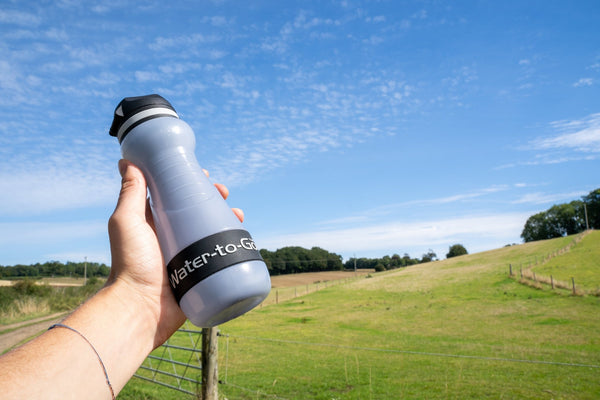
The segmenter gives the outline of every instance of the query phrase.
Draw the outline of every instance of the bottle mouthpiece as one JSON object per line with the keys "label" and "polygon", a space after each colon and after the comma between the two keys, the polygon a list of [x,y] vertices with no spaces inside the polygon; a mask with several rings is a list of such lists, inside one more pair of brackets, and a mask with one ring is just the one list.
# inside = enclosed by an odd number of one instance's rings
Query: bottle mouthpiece
{"label": "bottle mouthpiece", "polygon": [[138,125],[150,119],[161,117],[170,117],[179,118],[172,105],[165,99],[162,96],[155,94],[124,98],[117,106],[114,113],[114,118],[108,134],[118,138],[120,144],[129,131]]}

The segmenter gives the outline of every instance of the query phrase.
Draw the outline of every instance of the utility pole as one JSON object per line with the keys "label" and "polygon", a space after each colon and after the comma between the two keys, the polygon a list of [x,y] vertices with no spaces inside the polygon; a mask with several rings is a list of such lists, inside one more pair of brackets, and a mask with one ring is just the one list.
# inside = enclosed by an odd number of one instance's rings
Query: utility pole
{"label": "utility pole", "polygon": [[84,285],[86,285],[87,281],[87,257],[88,256],[84,257],[85,262],[84,263]]}
{"label": "utility pole", "polygon": [[588,218],[587,209],[586,203],[584,201],[583,205],[584,203],[584,209],[586,225],[586,230],[589,230]]}

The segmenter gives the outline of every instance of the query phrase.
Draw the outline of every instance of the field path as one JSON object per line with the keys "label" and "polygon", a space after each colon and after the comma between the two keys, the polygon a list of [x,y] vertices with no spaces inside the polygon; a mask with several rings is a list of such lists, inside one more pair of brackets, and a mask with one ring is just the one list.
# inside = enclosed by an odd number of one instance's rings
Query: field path
{"label": "field path", "polygon": [[7,332],[5,333],[0,333],[0,354],[1,354],[12,348],[21,342],[47,329],[51,325],[60,321],[67,313],[58,313],[35,319],[8,325],[0,325],[0,332]]}

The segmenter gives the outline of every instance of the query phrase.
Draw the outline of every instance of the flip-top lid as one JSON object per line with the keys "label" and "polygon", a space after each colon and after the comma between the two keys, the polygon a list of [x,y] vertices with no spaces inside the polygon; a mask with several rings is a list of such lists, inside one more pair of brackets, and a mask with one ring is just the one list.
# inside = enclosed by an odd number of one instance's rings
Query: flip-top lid
{"label": "flip-top lid", "polygon": [[150,119],[160,117],[172,117],[179,118],[173,107],[168,101],[161,96],[156,94],[124,98],[117,106],[114,113],[114,118],[108,134],[118,138],[120,144],[128,132],[136,126]]}

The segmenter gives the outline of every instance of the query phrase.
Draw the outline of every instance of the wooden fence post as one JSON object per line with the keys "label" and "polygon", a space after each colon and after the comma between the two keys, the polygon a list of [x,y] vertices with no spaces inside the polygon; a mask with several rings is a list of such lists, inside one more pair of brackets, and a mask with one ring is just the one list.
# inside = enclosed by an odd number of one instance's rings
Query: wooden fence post
{"label": "wooden fence post", "polygon": [[553,290],[555,289],[554,280],[553,281],[553,277],[552,275],[550,276],[551,280],[551,286]]}
{"label": "wooden fence post", "polygon": [[509,264],[509,276],[513,277],[511,276],[513,276],[512,265],[513,264]]}
{"label": "wooden fence post", "polygon": [[572,287],[573,295],[577,294],[576,293],[576,288],[575,284],[574,277],[572,277]]}
{"label": "wooden fence post", "polygon": [[218,357],[218,328],[202,328],[202,372],[201,393],[200,400],[218,400],[218,367],[217,363]]}

